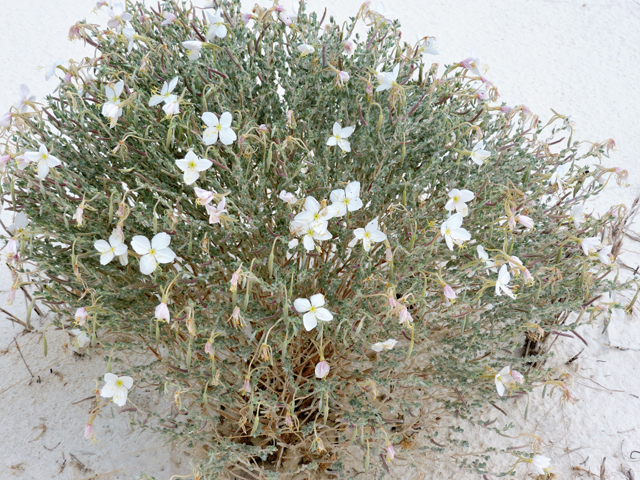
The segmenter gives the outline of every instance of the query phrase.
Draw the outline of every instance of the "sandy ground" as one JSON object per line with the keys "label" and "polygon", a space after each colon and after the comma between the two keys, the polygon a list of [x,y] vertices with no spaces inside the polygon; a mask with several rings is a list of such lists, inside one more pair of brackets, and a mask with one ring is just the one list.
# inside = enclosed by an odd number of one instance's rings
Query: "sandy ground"
{"label": "sandy ground", "polygon": [[[593,207],[600,212],[612,204],[629,203],[640,193],[640,160],[635,153],[640,146],[637,117],[640,107],[637,85],[640,55],[640,3],[634,0],[559,1],[487,0],[426,1],[388,0],[384,4],[401,21],[403,37],[412,42],[419,35],[436,36],[441,54],[433,60],[441,64],[458,62],[474,49],[489,68],[486,76],[498,86],[502,100],[511,105],[524,104],[544,119],[551,116],[550,108],[577,118],[579,138],[595,140],[614,138],[618,149],[605,164],[628,169],[630,187],[609,186],[605,201]],[[21,328],[0,316],[0,479],[114,479],[147,478],[139,475],[142,470],[160,480],[191,472],[179,446],[163,445],[161,439],[129,430],[127,413],[109,412],[94,423],[99,442],[93,445],[84,439],[83,432],[96,380],[105,372],[105,361],[99,355],[80,357],[65,353],[62,347],[67,341],[61,332],[47,331],[49,354],[44,358],[40,333],[21,335]],[[539,451],[552,458],[555,473],[562,478],[640,478],[640,423],[640,321],[635,317],[611,325],[603,336],[600,326],[580,330],[590,346],[561,336],[555,344],[556,364],[567,372],[575,404],[561,402],[558,395],[542,400],[540,392],[531,396],[527,421],[524,417],[525,400],[503,404],[507,417],[496,411],[487,411],[487,420],[497,419],[496,426],[514,422],[517,431],[539,436]],[[67,42],[68,26],[85,16],[91,23],[99,20],[91,11],[96,2],[88,0],[33,0],[19,2],[0,0],[0,115],[18,99],[18,86],[24,82],[39,99],[54,89],[55,79],[45,83],[44,74],[55,60],[81,57],[92,53],[80,44]],[[393,478],[437,479],[444,478],[479,478],[457,472],[447,451],[417,471],[393,470]],[[340,21],[357,12],[361,2],[350,0],[310,0],[310,7],[320,12],[325,8]],[[0,271],[0,305],[24,320],[26,308],[20,296],[11,308],[3,303],[12,282],[4,265]],[[491,446],[494,440],[484,430],[468,431],[475,451]],[[635,267],[640,261],[632,246],[624,259]],[[512,446],[527,444],[533,436],[510,439]],[[34,317],[38,333],[48,320]],[[568,366],[564,363],[584,348],[579,358]],[[526,478],[526,470],[520,467],[515,478]],[[154,397],[137,391],[139,401]],[[1,219],[11,224],[11,215],[4,212]],[[600,477],[601,464],[606,456],[604,477]],[[499,461],[506,465],[510,456],[504,455]],[[14,341],[20,345],[24,363]]]}

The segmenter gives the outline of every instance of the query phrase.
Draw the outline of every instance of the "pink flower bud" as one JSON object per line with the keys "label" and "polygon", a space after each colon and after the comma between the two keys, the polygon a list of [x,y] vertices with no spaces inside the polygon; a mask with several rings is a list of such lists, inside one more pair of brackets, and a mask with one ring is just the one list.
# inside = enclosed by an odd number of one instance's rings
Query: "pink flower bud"
{"label": "pink flower bud", "polygon": [[517,215],[515,218],[517,222],[524,226],[524,227],[528,229],[532,229],[534,226],[534,222],[530,217],[523,215]]}
{"label": "pink flower bud", "polygon": [[165,302],[161,302],[155,309],[155,318],[158,320],[166,320],[168,324],[169,322],[170,324],[170,313],[167,305]]}
{"label": "pink flower bud", "polygon": [[281,5],[275,5],[275,11],[282,13],[285,12],[285,7]]}
{"label": "pink flower bud", "polygon": [[231,291],[235,291],[237,288],[237,286],[239,278],[239,274],[236,272],[235,271],[232,275],[231,282]]}
{"label": "pink flower bud", "polygon": [[528,117],[528,116],[532,115],[532,111],[527,107],[524,105],[522,105],[521,108],[522,113],[526,116]]}
{"label": "pink flower bud", "polygon": [[443,293],[446,298],[450,300],[453,300],[457,298],[456,294],[450,285],[446,284],[445,284],[443,288]]}
{"label": "pink flower bud", "polygon": [[373,94],[373,85],[369,82],[368,82],[365,90],[367,95],[369,95],[369,96]]}
{"label": "pink flower bud", "polygon": [[10,290],[7,300],[7,305],[13,305],[13,304],[15,300],[16,293],[16,289],[12,287]]}
{"label": "pink flower bud", "polygon": [[16,239],[12,238],[10,238],[7,243],[5,247],[6,256],[9,257],[15,257],[17,254],[17,243]]}
{"label": "pink flower bud", "polygon": [[5,155],[0,156],[0,168],[3,168],[7,164],[11,157],[9,154],[5,154]]}
{"label": "pink flower bud", "polygon": [[294,120],[293,113],[293,111],[291,110],[287,110],[286,115],[287,122],[288,124],[292,124]]}
{"label": "pink flower bud", "polygon": [[284,190],[282,190],[279,195],[279,198],[283,201],[291,205],[295,204],[297,200],[297,199],[294,194],[291,193]]}
{"label": "pink flower bud", "polygon": [[76,211],[72,218],[76,221],[78,226],[81,226],[83,223],[83,213],[84,209],[81,207],[77,207]]}
{"label": "pink flower bud", "polygon": [[90,439],[94,436],[94,431],[91,423],[87,423],[85,427],[84,434],[85,439],[89,440]]}
{"label": "pink flower bud", "polygon": [[211,342],[206,342],[205,347],[204,345],[204,350],[208,355],[213,356],[214,355],[213,346]]}
{"label": "pink flower bud", "polygon": [[463,68],[470,70],[474,69],[476,67],[475,62],[473,58],[469,57],[461,61],[460,64]]}
{"label": "pink flower bud", "polygon": [[349,40],[347,40],[344,44],[344,51],[347,55],[351,55],[355,50],[355,45],[353,41]]}
{"label": "pink flower bud", "polygon": [[282,22],[287,26],[289,26],[293,23],[292,22],[290,18],[287,14],[286,12],[282,11],[279,13],[279,17]]}
{"label": "pink flower bud", "polygon": [[341,85],[348,81],[350,78],[350,76],[348,72],[344,71],[340,71],[337,75],[338,83]]}
{"label": "pink flower bud", "polygon": [[147,16],[145,15],[139,15],[138,19],[140,23],[144,23],[147,19]]}
{"label": "pink flower bud", "polygon": [[161,26],[165,26],[170,24],[174,22],[177,18],[173,13],[166,11],[163,14],[164,21],[162,23],[161,21]]}
{"label": "pink flower bud", "polygon": [[87,316],[87,313],[85,307],[81,307],[76,310],[75,317],[75,321],[81,326],[85,324]]}
{"label": "pink flower bud", "polygon": [[323,360],[316,365],[315,370],[315,374],[317,378],[323,378],[329,373],[330,369],[329,363]]}
{"label": "pink flower bud", "polygon": [[288,413],[285,417],[285,423],[288,427],[292,427],[293,426],[293,422],[292,418]]}
{"label": "pink flower bud", "polygon": [[524,381],[524,377],[520,372],[513,370],[511,370],[510,373],[511,376],[515,382],[522,384]]}
{"label": "pink flower bud", "polygon": [[264,133],[268,132],[268,128],[265,124],[261,124],[258,128],[258,130],[260,133]]}
{"label": "pink flower bud", "polygon": [[393,445],[389,444],[386,449],[389,460],[393,460],[395,456],[395,450]]}
{"label": "pink flower bud", "polygon": [[63,81],[65,84],[69,84],[71,81],[72,76],[71,72],[67,72],[65,75],[64,79],[63,77]]}
{"label": "pink flower bud", "polygon": [[386,248],[385,253],[385,259],[387,262],[391,262],[393,259],[393,254],[391,248]]}
{"label": "pink flower bud", "polygon": [[485,100],[489,99],[489,95],[487,91],[483,88],[479,88],[475,93],[476,98],[480,99],[481,100]]}
{"label": "pink flower bud", "polygon": [[516,225],[516,221],[515,216],[511,215],[510,215],[508,219],[508,224],[509,228],[513,230],[514,229]]}
{"label": "pink flower bud", "polygon": [[250,13],[243,13],[241,17],[244,25],[246,26],[252,18],[252,14]]}
{"label": "pink flower bud", "polygon": [[233,311],[232,316],[235,320],[239,320],[240,316],[240,310],[238,306],[236,306]]}
{"label": "pink flower bud", "polygon": [[242,390],[242,392],[247,393],[247,394],[251,392],[251,387],[250,380],[247,378],[245,378]]}
{"label": "pink flower bud", "polygon": [[504,105],[500,107],[500,111],[507,114],[511,112],[512,111],[512,107]]}
{"label": "pink flower bud", "polygon": [[526,283],[534,281],[533,277],[530,272],[527,268],[525,268],[523,274],[523,276],[525,280]]}
{"label": "pink flower bud", "polygon": [[121,217],[125,216],[124,215],[124,207],[125,209],[124,203],[120,203],[117,211],[116,212],[116,216]]}
{"label": "pink flower bud", "polygon": [[394,297],[390,296],[387,297],[389,307],[391,308],[395,308],[398,304],[398,303]]}

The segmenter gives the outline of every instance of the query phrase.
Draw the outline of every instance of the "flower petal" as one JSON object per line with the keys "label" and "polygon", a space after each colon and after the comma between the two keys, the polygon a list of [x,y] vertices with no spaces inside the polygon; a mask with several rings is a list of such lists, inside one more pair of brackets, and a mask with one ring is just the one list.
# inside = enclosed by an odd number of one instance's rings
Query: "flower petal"
{"label": "flower petal", "polygon": [[317,320],[315,315],[310,313],[306,313],[303,317],[303,323],[306,330],[309,331],[313,330],[317,325]]}
{"label": "flower petal", "polygon": [[319,293],[314,295],[310,297],[310,302],[312,306],[317,307],[321,307],[325,305],[325,299],[324,295]]}
{"label": "flower petal", "polygon": [[151,248],[151,244],[147,238],[143,236],[134,236],[131,241],[131,246],[134,250],[134,251],[140,255],[145,255],[149,252]]}
{"label": "flower petal", "polygon": [[295,309],[298,313],[303,313],[308,312],[311,308],[311,304],[309,300],[307,299],[299,298],[295,300],[293,305]]}
{"label": "flower petal", "polygon": [[327,322],[332,320],[333,319],[333,315],[325,308],[318,308],[315,312],[316,317],[318,320],[325,321]]}
{"label": "flower petal", "polygon": [[168,247],[171,241],[171,236],[164,232],[159,232],[161,233],[156,234],[151,241],[151,245],[155,250],[159,250],[164,249]]}

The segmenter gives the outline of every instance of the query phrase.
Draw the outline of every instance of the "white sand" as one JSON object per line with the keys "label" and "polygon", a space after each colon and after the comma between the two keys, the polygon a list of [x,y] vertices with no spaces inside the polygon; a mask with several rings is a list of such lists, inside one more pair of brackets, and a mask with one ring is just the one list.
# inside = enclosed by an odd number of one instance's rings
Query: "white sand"
{"label": "white sand", "polygon": [[[498,86],[502,100],[511,105],[524,104],[544,119],[549,118],[552,109],[578,118],[578,137],[597,141],[613,137],[619,150],[604,164],[628,168],[630,188],[608,187],[606,204],[630,203],[640,190],[638,115],[640,111],[640,95],[637,89],[640,55],[640,4],[634,0],[561,1],[485,0],[386,1],[386,7],[400,19],[404,38],[413,42],[415,34],[436,36],[442,54],[433,60],[441,64],[458,62],[476,49],[482,62],[491,66],[486,76]],[[20,335],[22,329],[4,319],[0,324],[0,479],[84,478],[129,479],[144,470],[160,479],[191,472],[178,447],[165,446],[155,436],[127,430],[128,414],[104,415],[94,423],[99,442],[93,446],[82,437],[91,402],[87,400],[106,367],[102,357],[80,358],[64,353],[62,333],[49,331],[49,356],[43,357],[40,333]],[[528,422],[523,421],[524,401],[502,404],[509,418],[494,410],[487,412],[487,419],[499,418],[494,427],[513,421],[519,430],[540,435],[540,452],[552,458],[558,478],[594,478],[587,471],[599,475],[602,459],[606,456],[606,478],[625,478],[620,469],[632,469],[638,479],[640,469],[629,453],[640,448],[640,327],[635,317],[622,324],[613,324],[604,336],[598,328],[580,330],[590,344],[576,361],[566,367],[576,405],[557,403],[559,396],[541,402],[540,391],[532,395]],[[92,52],[66,40],[69,26],[84,17],[95,23],[98,17],[89,14],[95,3],[89,0],[39,0],[19,1],[1,0],[0,13],[0,115],[17,100],[18,86],[24,82],[40,100],[55,87],[55,80],[44,82],[45,71],[57,59],[79,58]],[[458,473],[449,465],[436,462],[416,472],[396,471],[394,478],[478,478]],[[361,2],[350,0],[313,0],[309,6],[317,10],[326,7],[339,21],[355,14]],[[579,341],[561,337],[556,344],[557,364],[562,365],[584,347]],[[474,450],[490,446],[493,440],[483,431],[471,432]],[[12,282],[5,267],[0,274],[0,305],[5,309],[4,300]],[[41,383],[32,380],[12,340],[16,336],[28,365]],[[15,306],[5,307],[23,320],[25,305],[19,294]],[[638,256],[629,252],[625,260],[638,266]],[[513,439],[511,445],[525,445],[527,438]],[[144,401],[144,392],[134,392],[132,398]],[[34,321],[40,332],[44,322],[36,317]],[[1,219],[11,224],[11,215],[5,212]],[[524,468],[519,469],[516,478],[524,478]]]}

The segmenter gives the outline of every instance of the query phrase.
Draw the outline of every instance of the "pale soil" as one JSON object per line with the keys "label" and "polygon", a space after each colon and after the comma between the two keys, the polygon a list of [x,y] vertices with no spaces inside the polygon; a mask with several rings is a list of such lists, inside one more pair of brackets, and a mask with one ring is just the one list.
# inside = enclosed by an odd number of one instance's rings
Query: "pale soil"
{"label": "pale soil", "polygon": [[[640,54],[640,4],[634,0],[558,1],[484,0],[431,1],[387,0],[386,5],[402,23],[403,38],[413,42],[415,34],[436,36],[442,55],[433,59],[443,65],[468,57],[473,48],[490,68],[486,76],[498,86],[502,100],[511,105],[524,104],[544,119],[550,116],[549,108],[578,117],[578,136],[583,139],[602,140],[613,136],[619,149],[604,164],[628,169],[630,188],[609,185],[605,203],[593,206],[599,213],[614,203],[630,203],[640,191],[638,115],[640,100],[637,90]],[[174,474],[189,474],[188,462],[178,446],[165,445],[155,436],[128,430],[129,413],[107,412],[94,423],[99,442],[93,445],[84,439],[83,432],[94,388],[106,369],[103,354],[81,357],[65,353],[62,347],[67,338],[60,332],[48,330],[49,354],[44,358],[40,333],[49,320],[33,317],[37,333],[22,335],[20,327],[3,318],[0,328],[0,479],[130,479],[144,471],[163,480]],[[492,427],[514,422],[514,432],[539,435],[539,452],[551,457],[558,478],[599,478],[601,463],[606,456],[605,478],[634,478],[621,472],[630,469],[640,479],[639,453],[640,449],[640,323],[636,315],[626,321],[612,324],[603,336],[600,325],[579,330],[590,346],[586,347],[579,340],[559,337],[554,347],[556,354],[554,362],[568,374],[574,404],[559,401],[560,395],[542,400],[540,390],[531,396],[527,421],[523,420],[526,400],[499,404],[508,417],[493,409],[486,410],[487,421],[498,419]],[[66,40],[69,25],[86,16],[93,24],[99,19],[89,14],[95,3],[88,0],[5,2],[0,6],[0,115],[17,99],[18,86],[25,82],[40,99],[54,88],[54,81],[44,82],[44,74],[55,59],[91,55],[91,51]],[[414,455],[414,460],[425,463],[419,470],[405,470],[400,460],[392,478],[438,479],[479,477],[456,471],[450,453],[427,459]],[[531,445],[532,437],[496,438],[480,428],[468,431],[472,452],[494,445],[509,446]],[[324,7],[340,21],[357,12],[361,2],[351,0],[310,1],[311,7],[320,11]],[[0,276],[0,305],[24,320],[26,308],[20,294],[12,307],[3,305],[12,280],[3,265]],[[630,246],[624,260],[635,268],[639,263],[636,246]],[[147,403],[155,394],[133,390],[132,400]],[[495,466],[506,466],[511,458],[505,455],[495,460]],[[32,378],[13,342],[16,337]],[[579,358],[568,366],[564,363],[584,348]],[[515,478],[525,478],[525,467],[519,467]],[[1,217],[5,224],[12,222],[7,211]]]}

